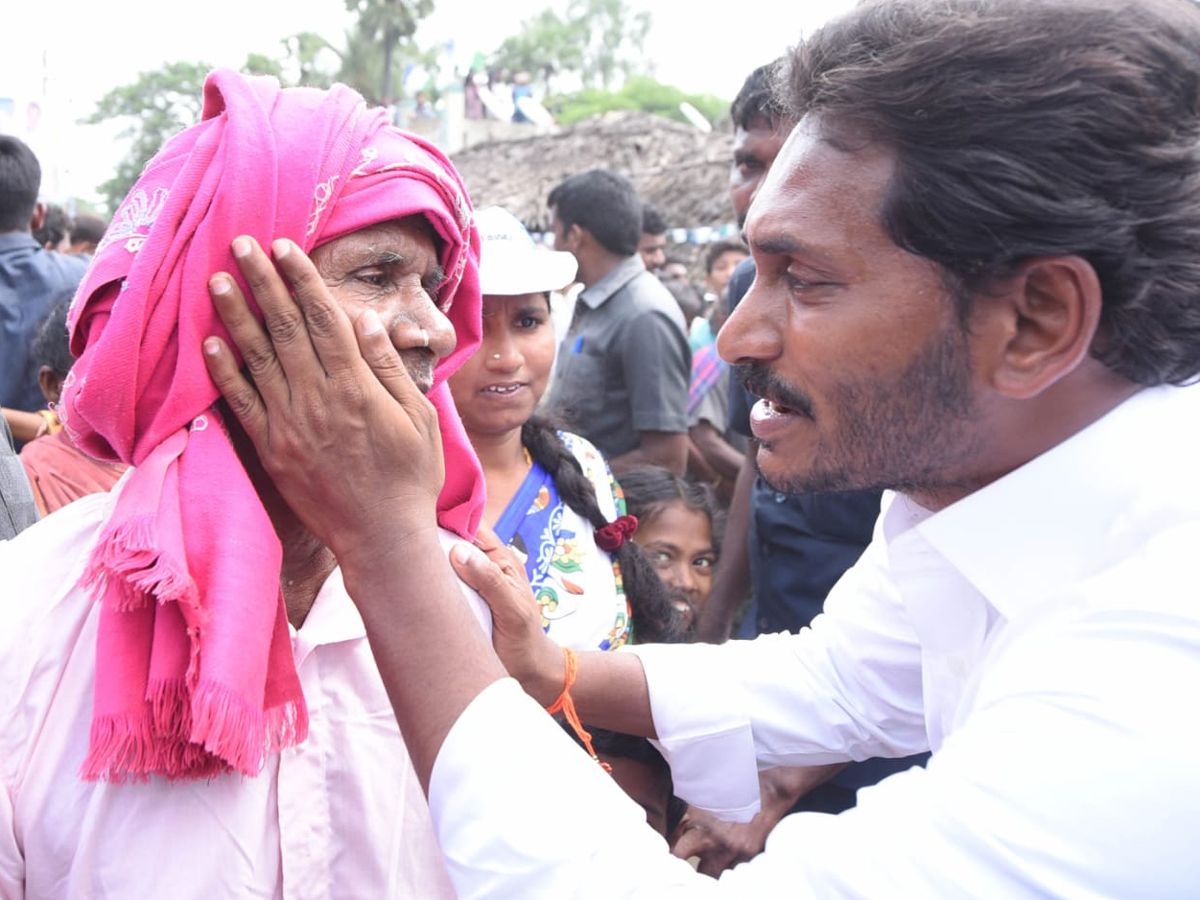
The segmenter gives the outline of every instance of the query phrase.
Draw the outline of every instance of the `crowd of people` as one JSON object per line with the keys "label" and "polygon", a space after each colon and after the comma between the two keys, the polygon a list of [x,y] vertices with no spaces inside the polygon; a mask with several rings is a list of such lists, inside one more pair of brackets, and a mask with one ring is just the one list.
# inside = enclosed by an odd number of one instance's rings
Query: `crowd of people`
{"label": "crowd of people", "polygon": [[1200,9],[1187,0],[869,0],[748,75],[734,103],[729,200],[745,240],[711,243],[699,274],[672,255],[666,220],[619,171],[574,172],[549,191],[553,250],[502,207],[478,209],[447,156],[344,86],[317,91],[219,69],[208,76],[202,120],[166,143],[108,224],[45,208],[36,156],[16,138],[0,136],[0,557],[0,679],[0,897],[817,897],[1180,898],[1200,886],[1193,686],[1200,675],[1200,616],[1190,551],[1200,533],[1200,489],[1191,455],[1200,427],[1200,123]]}

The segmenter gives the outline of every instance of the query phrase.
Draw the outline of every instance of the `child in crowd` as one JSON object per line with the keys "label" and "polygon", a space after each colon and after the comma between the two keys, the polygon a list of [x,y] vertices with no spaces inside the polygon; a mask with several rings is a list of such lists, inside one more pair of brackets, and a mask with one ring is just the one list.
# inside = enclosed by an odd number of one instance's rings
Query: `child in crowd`
{"label": "child in crowd", "polygon": [[687,480],[662,467],[643,467],[627,472],[620,477],[627,508],[639,521],[633,540],[649,556],[671,593],[672,602],[682,615],[689,633],[693,631],[701,610],[710,593],[713,573],[719,556],[719,518],[713,493],[708,486]]}
{"label": "child in crowd", "polygon": [[66,322],[69,300],[56,306],[42,325],[31,348],[31,355],[38,368],[38,381],[48,406],[40,418],[45,427],[22,448],[20,458],[32,487],[34,498],[42,515],[46,515],[86,495],[106,492],[113,487],[128,467],[124,464],[99,461],[85,454],[74,445],[54,410],[60,399],[63,385],[74,362],[69,347]]}

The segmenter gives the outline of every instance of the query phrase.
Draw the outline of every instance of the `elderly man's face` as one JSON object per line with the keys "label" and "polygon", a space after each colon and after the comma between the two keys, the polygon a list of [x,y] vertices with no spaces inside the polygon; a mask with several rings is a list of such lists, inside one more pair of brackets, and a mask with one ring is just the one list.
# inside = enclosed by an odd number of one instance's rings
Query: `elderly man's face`
{"label": "elderly man's face", "polygon": [[719,333],[721,357],[739,366],[748,388],[763,398],[752,410],[752,429],[761,444],[757,459],[762,474],[775,486],[792,491],[837,490],[874,487],[897,488],[933,504],[976,483],[987,440],[972,359],[976,351],[934,264],[898,248],[882,225],[880,209],[895,166],[891,153],[875,144],[847,153],[825,140],[819,120],[805,120],[785,144],[750,211],[746,232],[757,267],[755,284]]}
{"label": "elderly man's face", "polygon": [[[379,315],[414,381],[423,393],[431,390],[436,362],[451,353],[456,345],[456,336],[452,325],[440,307],[434,293],[443,276],[432,229],[422,216],[412,216],[362,229],[317,247],[310,255],[318,271],[333,296],[353,319],[370,307]],[[429,347],[422,345],[421,328],[429,335]]]}

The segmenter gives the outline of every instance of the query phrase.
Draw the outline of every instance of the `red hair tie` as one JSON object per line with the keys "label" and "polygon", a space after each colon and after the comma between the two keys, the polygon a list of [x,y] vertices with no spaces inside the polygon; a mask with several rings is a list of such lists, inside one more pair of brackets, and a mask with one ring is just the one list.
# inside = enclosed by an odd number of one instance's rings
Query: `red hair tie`
{"label": "red hair tie", "polygon": [[600,528],[596,529],[594,533],[596,545],[605,552],[614,552],[628,540],[629,540],[638,527],[638,520],[635,516],[627,514],[619,517],[612,522]]}

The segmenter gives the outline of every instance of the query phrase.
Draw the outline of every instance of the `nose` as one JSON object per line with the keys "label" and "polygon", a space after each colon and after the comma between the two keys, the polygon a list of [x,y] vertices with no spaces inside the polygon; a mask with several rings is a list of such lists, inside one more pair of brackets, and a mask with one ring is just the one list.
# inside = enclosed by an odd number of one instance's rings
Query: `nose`
{"label": "nose", "polygon": [[673,567],[672,576],[676,587],[693,601],[699,593],[699,584],[690,564],[684,562]]}
{"label": "nose", "polygon": [[483,355],[485,368],[491,371],[502,372],[511,371],[519,368],[523,360],[518,343],[511,339],[507,329],[503,329],[500,334],[484,341],[478,352]]}
{"label": "nose", "polygon": [[411,303],[395,318],[391,331],[393,343],[398,351],[427,350],[437,359],[443,359],[453,352],[457,343],[456,331],[448,318],[422,290],[423,302]]}
{"label": "nose", "polygon": [[721,358],[732,365],[744,365],[752,362],[773,360],[778,357],[781,351],[780,329],[786,325],[786,309],[777,307],[770,288],[757,271],[755,279],[747,293],[722,326],[717,337],[717,349]]}

